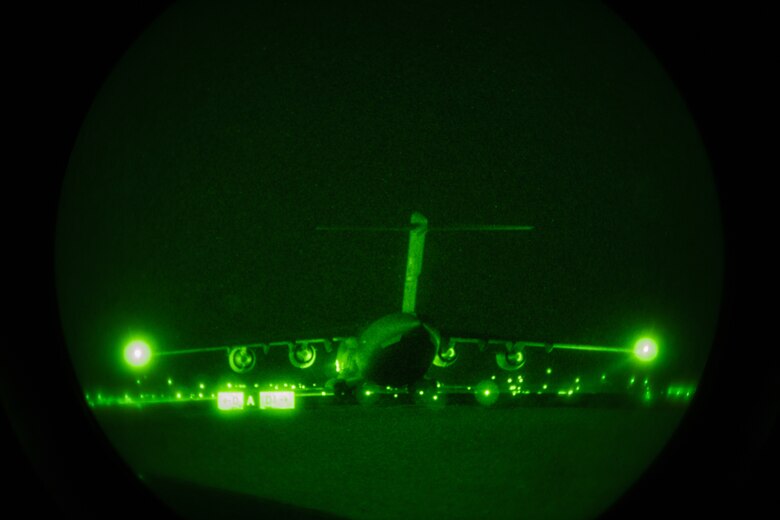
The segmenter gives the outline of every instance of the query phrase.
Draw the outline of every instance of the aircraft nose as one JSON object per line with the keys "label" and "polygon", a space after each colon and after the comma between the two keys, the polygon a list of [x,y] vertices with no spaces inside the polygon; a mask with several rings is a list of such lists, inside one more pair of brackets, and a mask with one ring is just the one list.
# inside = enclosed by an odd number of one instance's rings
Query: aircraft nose
{"label": "aircraft nose", "polygon": [[402,335],[395,341],[376,351],[364,368],[364,377],[380,385],[387,385],[399,387],[411,384],[422,379],[432,364],[435,353],[435,345],[428,331],[420,326]]}

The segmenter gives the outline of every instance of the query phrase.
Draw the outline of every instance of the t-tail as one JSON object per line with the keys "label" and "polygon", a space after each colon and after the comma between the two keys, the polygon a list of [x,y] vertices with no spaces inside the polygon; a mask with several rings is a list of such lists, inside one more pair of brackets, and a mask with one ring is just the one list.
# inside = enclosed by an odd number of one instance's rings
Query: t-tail
{"label": "t-tail", "polygon": [[402,313],[414,314],[416,305],[417,284],[422,268],[425,239],[428,228],[428,220],[421,214],[415,211],[411,217],[411,223],[413,227],[409,232],[409,244],[403,296],[402,309]]}
{"label": "t-tail", "polygon": [[487,225],[465,226],[429,227],[427,218],[419,212],[413,212],[411,218],[410,226],[396,227],[386,227],[320,226],[315,229],[325,231],[360,231],[383,232],[409,232],[409,245],[408,249],[402,306],[402,312],[408,314],[415,314],[418,280],[422,270],[425,240],[427,232],[466,232],[529,231],[533,230],[534,226],[520,225]]}

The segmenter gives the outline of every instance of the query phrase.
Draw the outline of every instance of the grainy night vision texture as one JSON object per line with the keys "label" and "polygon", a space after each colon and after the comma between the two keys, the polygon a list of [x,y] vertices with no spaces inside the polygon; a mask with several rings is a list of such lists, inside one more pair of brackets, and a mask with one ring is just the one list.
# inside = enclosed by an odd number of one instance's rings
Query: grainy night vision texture
{"label": "grainy night vision texture", "polygon": [[721,244],[716,196],[704,147],[681,98],[655,58],[620,20],[601,5],[578,2],[182,2],[166,10],[126,52],[97,95],[74,147],[61,196],[57,238],[58,295],[67,343],[87,403],[125,462],[184,517],[200,518],[239,508],[248,515],[264,500],[297,506],[313,515],[355,518],[514,518],[585,519],[598,517],[631,486],[665,446],[692,400],[713,340],[720,298]]}

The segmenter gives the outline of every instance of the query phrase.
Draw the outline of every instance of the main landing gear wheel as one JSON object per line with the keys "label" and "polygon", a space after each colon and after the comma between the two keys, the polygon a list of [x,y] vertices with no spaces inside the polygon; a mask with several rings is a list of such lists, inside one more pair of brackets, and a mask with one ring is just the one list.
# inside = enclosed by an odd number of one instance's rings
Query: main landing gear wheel
{"label": "main landing gear wheel", "polygon": [[347,403],[352,401],[354,397],[353,396],[352,390],[346,382],[342,380],[337,380],[333,385],[333,390],[334,398],[336,402],[342,404]]}

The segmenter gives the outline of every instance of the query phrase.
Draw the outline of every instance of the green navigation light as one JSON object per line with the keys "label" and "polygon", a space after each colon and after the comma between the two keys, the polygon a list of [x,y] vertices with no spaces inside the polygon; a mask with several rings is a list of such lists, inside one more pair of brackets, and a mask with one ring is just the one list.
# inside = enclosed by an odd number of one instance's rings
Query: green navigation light
{"label": "green navigation light", "polygon": [[636,342],[633,350],[634,354],[640,361],[647,362],[653,361],[658,356],[658,347],[656,342],[650,338],[642,338]]}
{"label": "green navigation light", "polygon": [[126,362],[133,367],[142,367],[148,364],[151,358],[151,350],[148,344],[142,340],[133,340],[124,348],[124,357]]}

